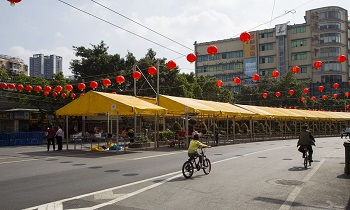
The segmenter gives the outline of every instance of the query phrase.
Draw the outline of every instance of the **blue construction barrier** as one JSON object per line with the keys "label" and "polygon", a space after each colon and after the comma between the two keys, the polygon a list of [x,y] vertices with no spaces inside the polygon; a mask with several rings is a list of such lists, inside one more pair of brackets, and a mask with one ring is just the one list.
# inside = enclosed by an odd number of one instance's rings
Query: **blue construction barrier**
{"label": "blue construction barrier", "polygon": [[0,132],[0,146],[10,146],[29,145],[39,145],[43,144],[43,141],[45,134],[44,132],[33,131],[31,132]]}

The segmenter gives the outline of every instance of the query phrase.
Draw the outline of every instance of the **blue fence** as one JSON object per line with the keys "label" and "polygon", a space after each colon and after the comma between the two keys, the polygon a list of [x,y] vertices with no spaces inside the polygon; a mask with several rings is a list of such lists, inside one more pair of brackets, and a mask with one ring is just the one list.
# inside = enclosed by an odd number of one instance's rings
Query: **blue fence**
{"label": "blue fence", "polygon": [[7,146],[26,145],[39,145],[43,144],[43,139],[46,133],[42,132],[32,131],[34,132],[0,132],[0,146]]}

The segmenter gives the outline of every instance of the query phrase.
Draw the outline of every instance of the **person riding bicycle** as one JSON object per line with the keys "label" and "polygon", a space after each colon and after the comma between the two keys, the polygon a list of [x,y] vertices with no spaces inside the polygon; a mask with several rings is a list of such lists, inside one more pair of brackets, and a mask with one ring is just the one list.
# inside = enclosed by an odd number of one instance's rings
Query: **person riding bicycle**
{"label": "person riding bicycle", "polygon": [[309,130],[307,130],[308,126],[307,125],[303,125],[302,127],[302,131],[300,132],[299,139],[297,145],[297,147],[300,146],[298,150],[299,151],[303,153],[303,158],[305,157],[304,148],[305,146],[309,151],[309,158],[310,162],[313,162],[312,158],[313,152],[312,145],[316,146],[315,145],[315,140],[313,136]]}
{"label": "person riding bicycle", "polygon": [[202,157],[197,151],[198,149],[202,147],[203,148],[209,148],[212,146],[209,146],[198,141],[199,137],[198,133],[196,133],[195,135],[194,133],[193,139],[191,139],[188,149],[188,156],[191,158],[199,157],[199,161],[201,165],[202,162]]}

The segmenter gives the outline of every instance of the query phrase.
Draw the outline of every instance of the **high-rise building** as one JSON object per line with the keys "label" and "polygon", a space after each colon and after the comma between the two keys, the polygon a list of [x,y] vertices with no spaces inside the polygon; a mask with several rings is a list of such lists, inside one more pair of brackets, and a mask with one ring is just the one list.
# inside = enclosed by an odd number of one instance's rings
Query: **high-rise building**
{"label": "high-rise building", "polygon": [[39,77],[47,79],[51,79],[53,78],[53,74],[58,74],[56,73],[62,72],[62,57],[54,55],[46,56],[42,54],[34,54],[33,57],[30,57],[30,76],[35,77]]}
{"label": "high-rise building", "polygon": [[11,75],[16,75],[23,74],[27,76],[28,76],[28,66],[25,64],[24,63],[22,59],[6,55],[0,55],[0,69],[5,70]]}
{"label": "high-rise building", "polygon": [[[348,11],[340,7],[334,6],[319,8],[306,11],[304,18],[306,23],[289,25],[289,22],[277,25],[273,28],[248,32],[251,36],[250,40],[244,44],[239,37],[202,43],[195,43],[195,51],[197,55],[197,59],[195,65],[195,70],[196,76],[214,77],[223,81],[223,87],[227,88],[234,92],[239,92],[239,86],[235,85],[233,81],[233,77],[239,77],[245,85],[253,85],[257,84],[252,80],[252,74],[258,74],[261,76],[269,76],[274,69],[279,71],[279,77],[283,76],[287,71],[291,71],[293,66],[300,66],[300,72],[294,75],[296,79],[302,81],[307,81],[310,86],[311,94],[317,92],[317,87],[322,84],[326,89],[334,83],[339,83],[341,88],[348,88],[349,74],[349,59],[342,63],[337,60],[339,55],[345,55],[348,59],[350,56],[350,27],[348,17]],[[207,53],[207,47],[214,44],[218,49],[218,53],[212,56]],[[322,61],[323,65],[318,70],[314,66],[315,61]]]}

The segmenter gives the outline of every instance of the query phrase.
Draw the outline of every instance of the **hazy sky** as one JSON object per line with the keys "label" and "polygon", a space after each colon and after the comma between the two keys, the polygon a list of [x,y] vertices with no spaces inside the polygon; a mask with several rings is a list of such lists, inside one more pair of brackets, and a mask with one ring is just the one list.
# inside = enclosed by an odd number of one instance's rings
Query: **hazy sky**
{"label": "hazy sky", "polygon": [[[148,49],[152,48],[160,58],[173,59],[184,73],[194,72],[194,64],[190,64],[184,55],[193,52],[194,48],[193,44],[196,40],[198,43],[231,38],[239,36],[241,32],[272,28],[276,25],[290,21],[290,25],[304,23],[305,11],[316,8],[330,6],[339,6],[350,11],[350,0],[230,0],[220,0],[216,1],[210,0],[129,0],[125,1],[109,0],[24,0],[12,7],[7,0],[0,0],[0,14],[1,18],[0,25],[1,37],[0,54],[9,55],[23,59],[25,63],[29,65],[29,59],[33,54],[42,53],[46,55],[55,54],[63,57],[63,71],[65,76],[71,75],[69,68],[69,62],[75,58],[72,46],[83,46],[91,49],[91,44],[96,45],[103,40],[109,48],[109,54],[118,54],[124,57],[129,52],[133,53],[137,59],[143,58]],[[169,38],[167,39],[121,16],[122,15],[133,20]],[[67,4],[71,5],[111,23],[109,24],[73,8]],[[144,39],[152,40],[156,44]],[[106,6],[109,10],[98,4]]]}

